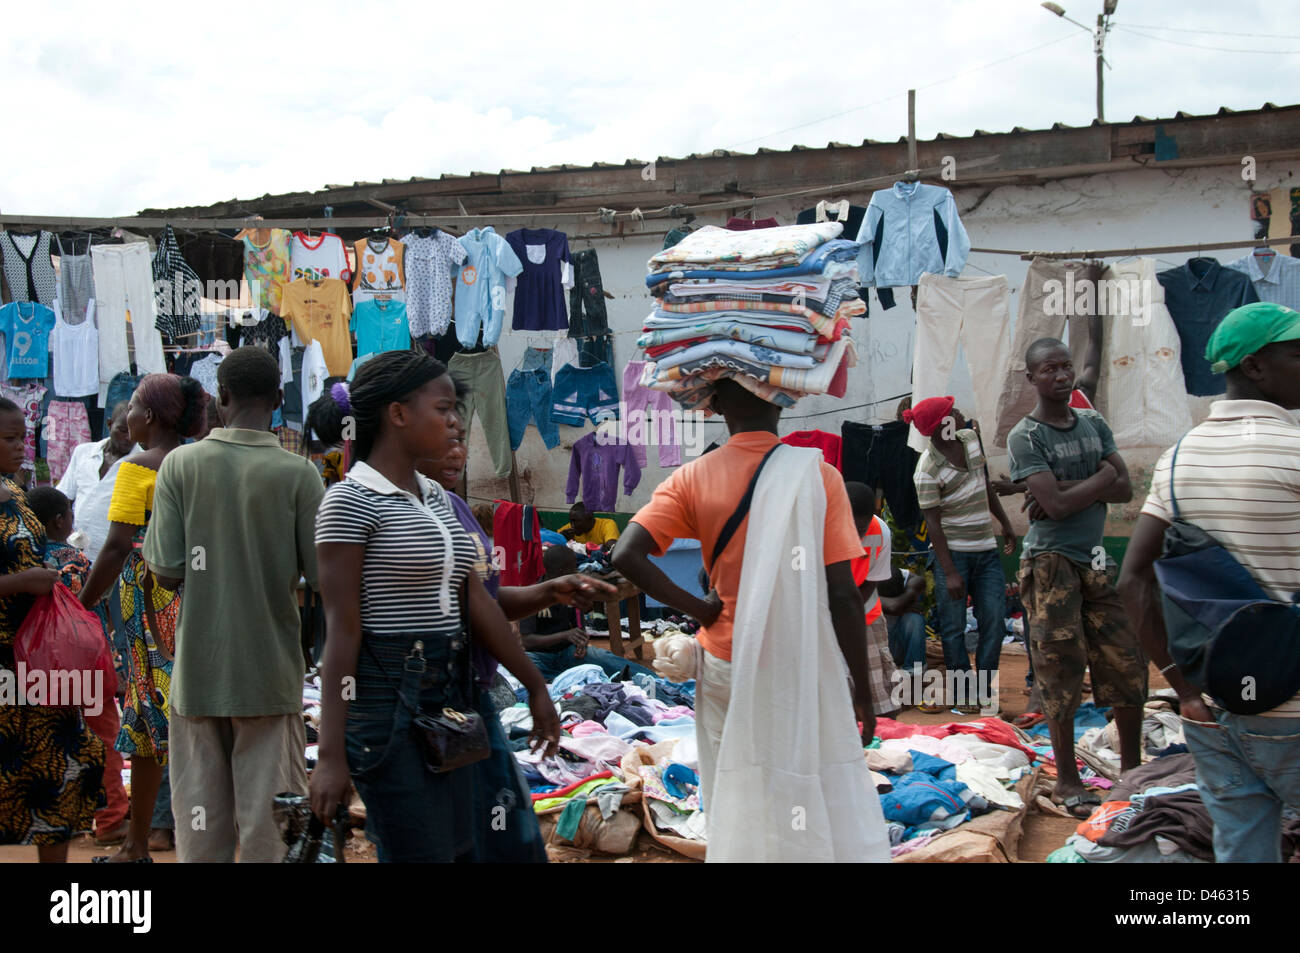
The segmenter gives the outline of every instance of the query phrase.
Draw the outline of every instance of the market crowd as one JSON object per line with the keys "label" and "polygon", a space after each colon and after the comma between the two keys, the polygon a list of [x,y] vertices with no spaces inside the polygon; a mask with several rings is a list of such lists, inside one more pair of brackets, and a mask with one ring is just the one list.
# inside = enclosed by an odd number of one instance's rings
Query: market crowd
{"label": "market crowd", "polygon": [[[545,861],[541,832],[489,690],[499,666],[521,684],[532,716],[531,747],[553,754],[562,732],[546,683],[572,665],[595,662],[613,673],[627,664],[591,647],[576,617],[617,590],[581,572],[566,544],[547,549],[542,577],[527,585],[503,585],[485,522],[456,492],[466,465],[464,387],[421,351],[385,351],[361,365],[351,383],[334,382],[309,411],[307,426],[344,456],[328,487],[312,460],[283,450],[270,427],[281,398],[279,366],[265,349],[242,347],[219,364],[214,415],[197,380],[151,373],[113,414],[109,438],[77,448],[58,487],[0,486],[4,573],[0,578],[0,670],[15,671],[14,638],[36,599],[65,584],[99,620],[118,664],[120,710],[0,704],[0,844],[35,845],[40,861],[64,861],[72,838],[93,829],[99,844],[120,846],[102,862],[144,862],[173,842],[181,862],[278,861],[286,851],[270,807],[281,793],[306,795],[320,820],[333,824],[357,792],[381,861]],[[1000,560],[1022,542],[1015,587],[1023,606],[1035,709],[1047,722],[1058,772],[1055,801],[1084,819],[1098,802],[1076,770],[1074,720],[1085,693],[1114,710],[1123,771],[1138,767],[1151,664],[1174,687],[1220,861],[1277,861],[1283,810],[1300,806],[1300,695],[1258,714],[1237,714],[1202,694],[1170,656],[1155,569],[1168,528],[1187,523],[1209,532],[1272,599],[1289,604],[1300,589],[1300,314],[1273,304],[1251,304],[1229,313],[1212,336],[1206,356],[1227,379],[1227,396],[1158,463],[1119,577],[1102,544],[1108,504],[1129,502],[1135,490],[1107,423],[1088,401],[1096,376],[1076,374],[1072,352],[1055,338],[1033,341],[1023,358],[1036,403],[1008,434],[1010,478],[990,478],[979,426],[944,396],[899,411],[929,441],[911,476],[929,535],[931,567],[904,572],[890,556],[891,529],[877,509],[875,490],[798,454],[776,454],[781,409],[728,379],[714,384],[713,409],[725,419],[730,439],[665,479],[623,533],[576,506],[566,535],[601,550],[644,593],[698,620],[696,728],[701,795],[721,838],[745,806],[736,798],[722,735],[761,738],[774,693],[805,675],[831,693],[815,720],[823,775],[837,785],[827,822],[858,849],[849,859],[889,860],[878,803],[857,793],[867,774],[860,756],[880,717],[899,713],[898,675],[925,661],[924,601],[931,582],[945,665],[977,692],[942,699],[967,714],[993,703],[1009,585]],[[307,776],[299,585],[322,594],[325,622],[318,760]],[[751,595],[761,589],[775,620],[819,594],[829,607],[827,652],[801,650],[795,638],[756,618]],[[706,578],[698,593],[678,585],[653,560],[680,537],[701,540]],[[796,581],[762,547],[808,534],[825,571]],[[19,472],[27,433],[21,408],[0,397],[0,472]],[[763,520],[780,507],[760,477],[769,464],[788,494],[789,526]],[[791,659],[779,679],[754,667],[744,639],[762,639],[767,657]],[[517,792],[508,824],[492,824],[495,793]],[[1014,497],[1030,526],[1019,542],[1001,500]],[[1295,646],[1278,637],[1278,665]],[[130,758],[129,799],[121,771]]]}

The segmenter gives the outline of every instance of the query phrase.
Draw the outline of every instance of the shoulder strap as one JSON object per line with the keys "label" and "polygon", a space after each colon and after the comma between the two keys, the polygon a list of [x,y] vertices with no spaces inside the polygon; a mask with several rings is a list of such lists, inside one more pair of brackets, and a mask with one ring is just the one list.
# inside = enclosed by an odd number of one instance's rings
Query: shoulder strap
{"label": "shoulder strap", "polygon": [[781,444],[777,443],[765,454],[760,462],[735,510],[724,525],[715,543],[711,559],[710,566],[715,565],[718,558],[749,512],[757,483],[766,464],[772,455]]}
{"label": "shoulder strap", "polygon": [[1176,498],[1174,483],[1175,469],[1178,452],[1182,442],[1186,435],[1175,444],[1174,452],[1171,459],[1170,480],[1169,492],[1173,518],[1179,520],[1179,510]]}

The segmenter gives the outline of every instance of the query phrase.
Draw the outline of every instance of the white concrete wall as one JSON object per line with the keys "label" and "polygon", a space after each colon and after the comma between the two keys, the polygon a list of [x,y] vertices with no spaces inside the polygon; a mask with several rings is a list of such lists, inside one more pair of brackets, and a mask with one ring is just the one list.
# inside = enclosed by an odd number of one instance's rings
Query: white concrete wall
{"label": "white concrete wall", "polygon": [[[1255,231],[1249,216],[1250,185],[1242,180],[1238,165],[1112,173],[1032,185],[961,188],[959,177],[953,184],[972,246],[1054,251],[1147,246],[1250,239]],[[899,395],[909,393],[915,317],[905,291],[894,308],[884,312],[872,293],[870,318],[853,322],[861,361],[852,371],[845,398],[809,397],[784,414],[782,432],[818,428],[837,433],[843,420],[878,422],[894,418]],[[615,341],[616,375],[631,360],[637,360],[635,341],[652,301],[644,283],[647,259],[662,246],[662,236],[590,243],[598,251],[605,288],[616,297],[607,303]],[[548,509],[567,509],[564,493],[572,444],[591,427],[582,430],[560,426],[561,445],[549,452],[531,426],[516,456],[523,501]],[[1029,264],[1014,256],[973,253],[962,276],[1005,275],[1011,290],[1010,313],[1014,323],[1020,290]],[[480,500],[507,497],[507,481],[496,480],[476,422],[471,432],[470,496]],[[617,510],[630,513],[647,501],[654,488],[670,472],[655,466],[655,449],[649,449],[651,463],[632,497],[620,496]],[[1260,164],[1255,190],[1297,184],[1294,165]],[[506,330],[498,347],[506,376],[520,361],[529,334]],[[755,214],[792,224],[796,213],[811,201],[759,202]],[[1141,496],[1146,472],[1162,448],[1126,451]],[[949,385],[959,404],[971,404],[970,374],[960,354]],[[1111,531],[1123,535],[1141,500],[1126,508],[1114,507]],[[721,420],[707,423],[704,443],[726,436]],[[1158,270],[1184,263],[1192,254],[1158,256]],[[1224,262],[1242,256],[1244,249],[1206,252]],[[844,194],[855,204],[866,205],[870,192]],[[701,224],[725,222],[725,213],[702,217]],[[1005,471],[1004,457],[993,457],[991,467]],[[590,245],[574,241],[573,250]]]}

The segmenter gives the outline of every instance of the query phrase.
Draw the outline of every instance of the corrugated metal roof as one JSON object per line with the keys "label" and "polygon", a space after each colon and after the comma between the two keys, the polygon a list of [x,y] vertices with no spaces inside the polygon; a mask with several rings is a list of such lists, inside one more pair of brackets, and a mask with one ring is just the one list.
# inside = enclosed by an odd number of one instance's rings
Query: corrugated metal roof
{"label": "corrugated metal roof", "polygon": [[[653,161],[657,164],[694,160],[803,152],[819,149],[852,149],[886,144],[890,141],[864,138],[860,144],[830,141],[824,147],[795,144],[785,149],[758,147],[752,152],[723,149],[692,153],[685,156],[659,156]],[[646,166],[646,161],[638,159],[628,159],[623,163],[597,161],[587,165],[568,163],[533,167],[527,170],[501,168],[498,172],[443,173],[435,178],[444,180],[469,177],[615,169],[621,167]],[[1094,118],[1089,126],[1117,126],[1204,119],[1222,116],[1271,111],[1295,106],[1279,107],[1272,103],[1265,103],[1259,109],[1235,110],[1225,106],[1210,114],[1194,114],[1179,110],[1173,117],[1165,119],[1135,115],[1130,121],[1101,123]],[[1058,121],[1047,129],[1030,129],[1017,125],[1004,133],[978,129],[968,136],[937,132],[933,139],[920,141],[947,141],[997,136],[1024,135],[1052,131],[1064,131],[1083,128]],[[435,177],[416,176],[408,180],[383,179],[385,185],[432,181]],[[356,182],[351,185],[325,185],[326,190],[370,186],[378,183]],[[906,143],[904,136],[895,141]]]}

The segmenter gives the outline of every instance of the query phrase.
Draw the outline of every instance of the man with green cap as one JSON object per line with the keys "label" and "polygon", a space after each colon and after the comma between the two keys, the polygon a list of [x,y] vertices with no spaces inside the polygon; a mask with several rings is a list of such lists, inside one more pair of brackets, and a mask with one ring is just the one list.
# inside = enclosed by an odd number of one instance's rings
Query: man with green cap
{"label": "man with green cap", "polygon": [[1153,563],[1161,555],[1164,532],[1172,520],[1171,484],[1174,480],[1180,518],[1201,528],[1226,548],[1272,598],[1290,603],[1300,590],[1300,426],[1293,412],[1300,407],[1300,312],[1272,303],[1252,303],[1229,312],[1210,338],[1205,356],[1216,373],[1225,373],[1226,397],[1213,403],[1209,418],[1186,434],[1178,448],[1175,474],[1172,447],[1163,454],[1153,472],[1151,490],[1131,537],[1118,586],[1148,655],[1178,693],[1186,741],[1196,761],[1198,788],[1213,822],[1216,862],[1279,862],[1283,808],[1300,809],[1300,694],[1261,715],[1240,715],[1218,708],[1187,683],[1170,659]]}

